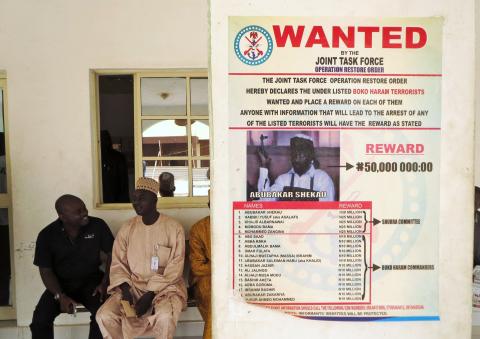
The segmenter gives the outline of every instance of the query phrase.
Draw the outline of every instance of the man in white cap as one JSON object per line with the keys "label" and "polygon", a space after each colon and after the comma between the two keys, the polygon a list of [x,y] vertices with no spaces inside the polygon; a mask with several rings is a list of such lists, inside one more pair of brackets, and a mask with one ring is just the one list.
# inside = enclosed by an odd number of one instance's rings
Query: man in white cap
{"label": "man in white cap", "polygon": [[[152,335],[156,338],[169,339],[173,337],[180,312],[186,307],[187,292],[183,278],[183,272],[185,248],[185,237],[182,225],[173,219],[158,212],[156,207],[159,184],[154,179],[146,178],[138,178],[133,196],[132,204],[138,216],[127,221],[121,228],[116,237],[113,248],[108,292],[112,294],[97,313],[97,321],[104,338],[117,339]],[[128,316],[130,305],[134,314]],[[127,306],[123,306],[121,302],[128,302]]]}
{"label": "man in white cap", "polygon": [[290,139],[291,160],[292,168],[287,172],[278,176],[272,186],[269,177],[269,167],[272,160],[260,150],[258,154],[260,162],[260,170],[258,183],[257,187],[259,192],[267,192],[262,194],[260,200],[280,200],[287,201],[291,200],[302,201],[331,201],[335,200],[335,190],[333,181],[325,171],[315,168],[315,153],[313,141],[310,137],[304,134],[298,134]]}

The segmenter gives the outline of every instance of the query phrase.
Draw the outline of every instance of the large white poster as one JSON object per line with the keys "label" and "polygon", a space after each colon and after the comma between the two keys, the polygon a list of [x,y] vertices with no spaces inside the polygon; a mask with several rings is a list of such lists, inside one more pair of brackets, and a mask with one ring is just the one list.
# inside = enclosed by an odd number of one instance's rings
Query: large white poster
{"label": "large white poster", "polygon": [[229,142],[230,166],[232,257],[231,282],[233,293],[248,302],[302,317],[319,320],[439,320],[438,297],[439,188],[440,168],[442,50],[442,20],[438,18],[399,18],[381,19],[290,17],[229,17],[229,59],[228,92]]}

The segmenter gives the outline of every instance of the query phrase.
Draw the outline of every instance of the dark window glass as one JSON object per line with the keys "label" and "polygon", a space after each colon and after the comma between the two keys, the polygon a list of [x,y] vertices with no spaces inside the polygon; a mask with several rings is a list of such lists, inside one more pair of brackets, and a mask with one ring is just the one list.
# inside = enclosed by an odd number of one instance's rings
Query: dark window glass
{"label": "dark window glass", "polygon": [[11,279],[10,252],[10,244],[8,218],[8,209],[2,207],[0,210],[0,306],[7,306],[12,305],[11,299],[11,291],[12,283]]}
{"label": "dark window glass", "polygon": [[0,89],[0,193],[7,193],[7,189],[6,168],[6,158],[5,143],[4,122],[3,99],[3,91],[4,90]]}
{"label": "dark window glass", "polygon": [[101,149],[101,163],[102,171],[101,175],[102,187],[102,199],[103,203],[116,203],[129,202],[129,198],[134,188],[134,110],[133,87],[133,75],[101,75],[98,77],[99,91],[99,98]]}

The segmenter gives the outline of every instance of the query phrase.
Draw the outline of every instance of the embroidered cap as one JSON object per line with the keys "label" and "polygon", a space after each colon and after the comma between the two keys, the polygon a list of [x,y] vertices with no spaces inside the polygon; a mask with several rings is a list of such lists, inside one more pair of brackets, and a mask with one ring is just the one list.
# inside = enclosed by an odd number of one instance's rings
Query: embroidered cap
{"label": "embroidered cap", "polygon": [[146,190],[151,192],[157,195],[159,190],[159,183],[155,180],[151,178],[144,177],[140,177],[137,181],[135,187],[136,190]]}

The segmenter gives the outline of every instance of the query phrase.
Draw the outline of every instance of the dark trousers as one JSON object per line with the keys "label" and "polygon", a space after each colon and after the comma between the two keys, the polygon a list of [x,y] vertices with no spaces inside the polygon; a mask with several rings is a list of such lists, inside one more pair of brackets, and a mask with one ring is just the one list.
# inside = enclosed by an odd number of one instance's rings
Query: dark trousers
{"label": "dark trousers", "polygon": [[[53,323],[56,317],[61,313],[59,303],[55,300],[53,296],[47,289],[42,295],[34,311],[33,316],[32,323],[30,327],[32,334],[32,339],[54,339]],[[66,291],[64,293],[75,301],[84,305],[91,313],[90,324],[89,339],[101,339],[103,338],[96,322],[95,317],[97,311],[101,305],[101,303],[98,295],[92,296],[93,291],[98,284],[98,282],[91,282],[77,289]]]}

